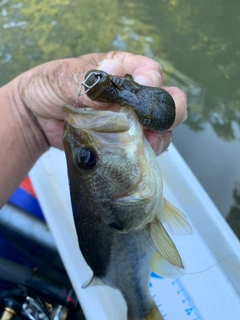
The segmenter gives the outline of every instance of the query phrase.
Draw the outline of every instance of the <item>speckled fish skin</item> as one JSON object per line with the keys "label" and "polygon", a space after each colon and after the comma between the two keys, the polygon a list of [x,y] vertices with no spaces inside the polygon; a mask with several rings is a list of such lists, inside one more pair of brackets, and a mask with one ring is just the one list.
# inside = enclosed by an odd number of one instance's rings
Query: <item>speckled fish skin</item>
{"label": "speckled fish skin", "polygon": [[[64,148],[66,155],[73,213],[81,251],[86,261],[93,271],[95,278],[101,279],[104,283],[120,290],[124,297],[128,308],[128,320],[163,320],[149,292],[149,284],[150,268],[156,252],[149,234],[148,226],[163,210],[162,181],[156,156],[145,139],[142,128],[134,111],[128,107],[123,107],[117,112],[96,110],[88,108],[80,110],[67,105],[63,109],[65,116],[65,124],[63,138]],[[93,169],[80,168],[75,156],[84,148],[92,151],[96,157],[96,163]]]}

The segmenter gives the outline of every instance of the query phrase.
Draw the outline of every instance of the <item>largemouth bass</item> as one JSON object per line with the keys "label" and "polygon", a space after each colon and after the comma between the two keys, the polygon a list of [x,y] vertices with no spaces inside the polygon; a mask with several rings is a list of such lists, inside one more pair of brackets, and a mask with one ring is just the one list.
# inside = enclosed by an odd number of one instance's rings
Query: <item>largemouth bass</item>
{"label": "largemouth bass", "polygon": [[163,188],[160,170],[156,156],[144,136],[142,126],[133,108],[129,107],[120,107],[118,111],[97,110],[89,108],[75,108],[66,104],[63,108],[65,119],[63,140],[67,163],[73,213],[81,251],[86,261],[93,271],[93,277],[89,283],[99,279],[104,283],[120,290],[127,304],[128,310],[127,319],[132,320],[159,320],[163,319],[149,292],[149,284],[150,270],[164,276],[171,269],[183,268],[183,264],[177,249],[162,223],[163,221],[170,224],[174,228],[189,231],[190,228],[184,216],[163,197]]}

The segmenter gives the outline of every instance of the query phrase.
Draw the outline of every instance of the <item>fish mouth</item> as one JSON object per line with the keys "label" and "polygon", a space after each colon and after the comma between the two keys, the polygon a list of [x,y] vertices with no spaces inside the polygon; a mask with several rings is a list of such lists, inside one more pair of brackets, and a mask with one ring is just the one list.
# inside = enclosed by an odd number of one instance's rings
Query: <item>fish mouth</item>
{"label": "fish mouth", "polygon": [[65,122],[67,122],[70,126],[81,129],[85,130],[89,130],[97,132],[108,133],[118,133],[125,132],[129,130],[131,126],[129,115],[132,111],[130,107],[126,107],[116,108],[114,110],[104,109],[96,109],[88,107],[84,108],[77,108],[67,104],[66,104],[61,108],[63,109]]}
{"label": "fish mouth", "polygon": [[137,204],[142,204],[149,203],[156,196],[156,192],[153,188],[149,189],[147,185],[143,188],[139,189],[139,185],[142,181],[142,177],[140,177],[139,182],[140,183],[135,183],[134,186],[125,193],[119,194],[115,196],[111,197],[111,201],[116,204],[117,203],[118,203],[124,206],[124,205]]}

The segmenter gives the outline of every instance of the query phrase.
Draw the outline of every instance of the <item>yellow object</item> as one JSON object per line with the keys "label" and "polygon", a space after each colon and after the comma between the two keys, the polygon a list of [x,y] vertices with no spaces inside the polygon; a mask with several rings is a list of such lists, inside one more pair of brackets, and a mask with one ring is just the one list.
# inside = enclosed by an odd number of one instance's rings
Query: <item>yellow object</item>
{"label": "yellow object", "polygon": [[16,314],[15,310],[12,309],[8,307],[7,306],[4,310],[4,311],[0,320],[10,320],[14,318]]}

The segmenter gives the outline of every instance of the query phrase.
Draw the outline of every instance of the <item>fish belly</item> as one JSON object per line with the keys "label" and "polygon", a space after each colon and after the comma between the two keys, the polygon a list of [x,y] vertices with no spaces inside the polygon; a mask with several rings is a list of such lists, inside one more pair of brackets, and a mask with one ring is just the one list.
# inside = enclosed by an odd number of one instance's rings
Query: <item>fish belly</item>
{"label": "fish belly", "polygon": [[120,290],[126,302],[128,309],[128,320],[163,320],[163,318],[158,310],[152,297],[149,291],[149,286],[150,268],[155,252],[146,229],[138,231],[130,232],[127,234],[117,234],[117,235],[113,242],[114,246],[113,252],[110,261],[110,266],[107,278],[112,282],[112,286],[114,286]]}
{"label": "fish belly", "polygon": [[128,310],[128,320],[161,320],[163,319],[155,305],[154,301],[150,294],[149,289],[150,266],[154,256],[155,250],[152,245],[147,229],[143,229],[138,231],[134,231],[124,234],[98,222],[85,209],[84,211],[77,209],[78,214],[74,214],[80,247],[83,255],[86,261],[91,268],[95,277],[100,279],[106,284],[112,287],[120,290],[126,302]]}

